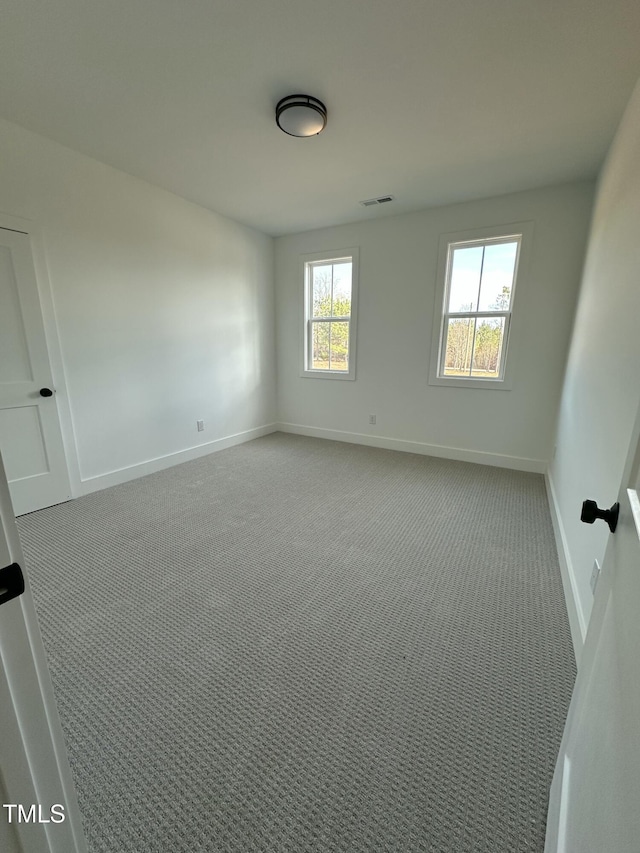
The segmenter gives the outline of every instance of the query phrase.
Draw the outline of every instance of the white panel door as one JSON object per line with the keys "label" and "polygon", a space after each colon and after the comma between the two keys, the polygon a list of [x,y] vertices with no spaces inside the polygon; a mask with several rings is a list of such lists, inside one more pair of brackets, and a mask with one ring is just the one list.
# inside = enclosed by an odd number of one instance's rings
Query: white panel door
{"label": "white panel door", "polygon": [[8,598],[6,594],[11,585],[6,573],[0,574],[0,792],[2,798],[0,813],[0,840],[3,853],[87,853],[77,801],[34,607],[2,462],[0,454],[0,570],[15,563],[20,566],[25,577],[24,592],[17,597]]}
{"label": "white panel door", "polygon": [[610,536],[595,599],[551,790],[545,851],[549,853],[639,853],[640,845],[640,421],[639,416],[619,496],[620,514],[616,532]]}
{"label": "white panel door", "polygon": [[[67,500],[70,496],[69,478],[63,445],[30,243],[28,234],[0,228],[0,450],[3,456],[15,514],[19,515]],[[52,396],[42,396],[40,392],[48,389]]]}

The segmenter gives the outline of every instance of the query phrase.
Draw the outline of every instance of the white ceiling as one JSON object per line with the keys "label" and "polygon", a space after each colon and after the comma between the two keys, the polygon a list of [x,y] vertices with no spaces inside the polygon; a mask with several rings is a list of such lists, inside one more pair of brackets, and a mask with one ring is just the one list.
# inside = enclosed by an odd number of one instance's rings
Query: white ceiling
{"label": "white ceiling", "polygon": [[[640,72],[640,3],[636,0],[4,0],[0,28],[0,116],[274,236],[595,175]],[[302,140],[283,135],[274,122],[274,106],[280,97],[297,92],[310,93],[327,103],[328,126],[321,136]],[[397,197],[392,204],[365,210],[358,201],[390,193]]]}

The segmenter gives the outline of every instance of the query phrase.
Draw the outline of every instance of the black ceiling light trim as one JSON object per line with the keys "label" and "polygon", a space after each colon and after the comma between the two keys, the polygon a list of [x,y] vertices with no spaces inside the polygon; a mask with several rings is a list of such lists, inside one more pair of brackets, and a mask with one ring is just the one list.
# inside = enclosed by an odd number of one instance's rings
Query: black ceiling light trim
{"label": "black ceiling light trim", "polygon": [[276,106],[276,122],[279,128],[288,135],[299,137],[308,137],[317,135],[325,128],[327,120],[327,111],[324,103],[315,97],[304,94],[294,94],[281,99]]}

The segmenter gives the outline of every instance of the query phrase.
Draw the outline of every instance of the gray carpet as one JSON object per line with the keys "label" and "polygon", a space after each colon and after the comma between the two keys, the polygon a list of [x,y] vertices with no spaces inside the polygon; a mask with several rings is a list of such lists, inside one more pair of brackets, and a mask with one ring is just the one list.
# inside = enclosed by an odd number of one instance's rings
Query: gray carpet
{"label": "gray carpet", "polygon": [[502,853],[542,851],[548,790],[575,674],[571,642],[542,476],[300,437],[274,434],[118,487],[20,518],[19,523],[91,853],[145,853],[358,851],[431,851],[435,853]]}

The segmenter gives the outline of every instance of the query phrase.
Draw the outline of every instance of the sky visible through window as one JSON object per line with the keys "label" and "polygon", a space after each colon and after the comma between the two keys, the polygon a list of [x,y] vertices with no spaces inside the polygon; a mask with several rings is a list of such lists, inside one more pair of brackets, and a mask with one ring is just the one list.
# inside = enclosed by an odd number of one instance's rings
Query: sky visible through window
{"label": "sky visible through window", "polygon": [[453,255],[448,313],[502,310],[509,310],[509,300],[501,299],[506,287],[510,295],[512,285],[518,242],[510,242],[483,246],[469,246],[454,249]]}
{"label": "sky visible through window", "polygon": [[338,263],[318,264],[313,266],[313,316],[341,316],[350,313],[352,270],[351,261]]}
{"label": "sky visible through window", "polygon": [[[492,379],[499,379],[504,360],[503,351],[506,323],[505,316],[490,316],[494,313],[510,311],[518,241],[473,245],[452,246],[448,305],[446,312],[449,316],[445,328],[446,333],[443,372],[445,376]],[[460,313],[488,313],[485,317],[460,317]]]}

